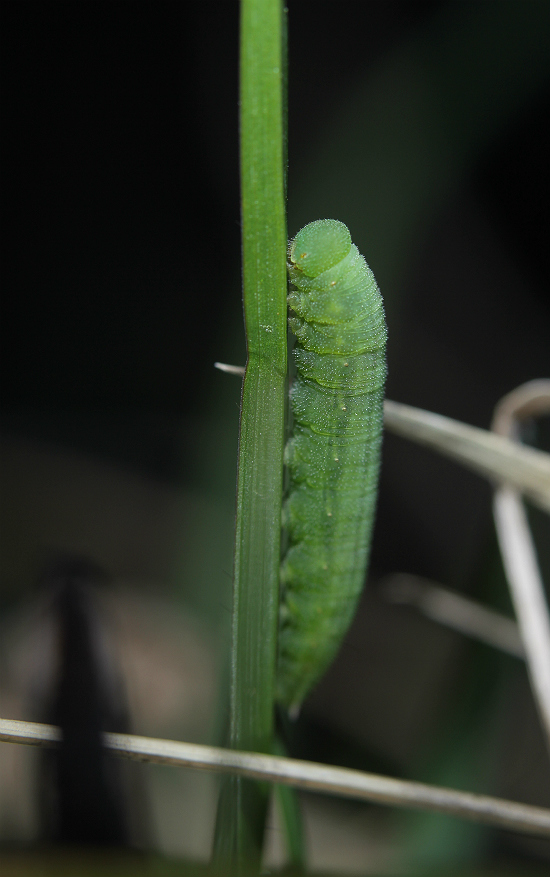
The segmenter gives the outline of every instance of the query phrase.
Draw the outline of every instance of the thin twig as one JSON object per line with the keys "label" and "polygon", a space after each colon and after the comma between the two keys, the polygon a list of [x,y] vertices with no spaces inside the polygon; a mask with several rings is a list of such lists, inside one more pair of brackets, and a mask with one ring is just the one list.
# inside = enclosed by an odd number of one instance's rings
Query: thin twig
{"label": "thin twig", "polygon": [[401,573],[387,576],[381,584],[381,590],[385,597],[393,603],[413,606],[432,620],[519,658],[524,658],[524,651],[517,624],[513,620],[498,612],[419,576]]}
{"label": "thin twig", "polygon": [[493,481],[508,484],[525,494],[532,502],[550,513],[550,454],[533,448],[524,447],[504,436],[468,425],[434,413],[387,400],[384,404],[384,424],[387,429],[431,448],[462,463]]}
{"label": "thin twig", "polygon": [[[525,510],[519,494],[510,487],[500,487],[494,493],[494,516],[498,539],[526,657],[531,684],[546,735],[547,744],[550,748],[550,618],[543,584],[538,565],[535,548],[530,532]],[[501,400],[495,410],[493,429],[498,432],[516,438],[519,434],[519,423],[522,418],[550,412],[550,381],[536,381],[523,385]]]}
{"label": "thin twig", "polygon": [[[550,810],[482,795],[474,794],[304,761],[193,744],[128,735],[109,733],[104,735],[104,746],[118,755],[134,760],[210,770],[279,783],[301,789],[391,805],[428,810],[486,823],[511,830],[550,837]],[[55,745],[61,741],[61,732],[54,726],[0,719],[0,741],[38,745]]]}
{"label": "thin twig", "polygon": [[225,373],[240,376],[244,376],[245,372],[245,367],[228,364],[219,362],[215,362],[214,365],[215,368]]}

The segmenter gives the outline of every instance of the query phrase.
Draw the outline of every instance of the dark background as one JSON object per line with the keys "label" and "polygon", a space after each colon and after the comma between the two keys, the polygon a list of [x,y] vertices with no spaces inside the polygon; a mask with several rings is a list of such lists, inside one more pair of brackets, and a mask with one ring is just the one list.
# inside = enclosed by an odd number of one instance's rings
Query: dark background
{"label": "dark background", "polygon": [[[232,3],[60,3],[4,2],[1,9],[3,222],[1,411],[5,439],[25,479],[25,448],[77,453],[133,476],[204,498],[221,509],[219,531],[209,511],[188,512],[209,518],[208,536],[196,553],[206,556],[223,546],[210,593],[197,593],[197,578],[141,564],[137,536],[120,525],[120,551],[83,541],[114,573],[158,577],[171,597],[227,620],[240,381],[213,371],[213,361],[245,362],[240,291],[238,128],[238,4]],[[289,236],[311,219],[328,216],[344,220],[372,268],[386,300],[389,330],[388,397],[488,428],[498,398],[526,380],[547,375],[549,366],[550,16],[546,2],[293,2],[289,12]],[[338,662],[304,711],[303,725],[335,745],[316,754],[336,761],[343,737],[397,772],[430,778],[453,775],[447,754],[434,766],[426,750],[458,751],[445,722],[486,728],[478,707],[497,678],[520,671],[493,669],[483,676],[479,654],[428,622],[386,605],[372,585]],[[489,485],[457,466],[389,435],[386,441],[370,578],[401,571],[423,575],[510,610],[493,536]],[[58,539],[28,527],[37,485],[11,482],[4,499],[6,563],[1,582],[3,605],[14,606],[32,590],[36,551],[65,546],[61,527]],[[479,772],[471,763],[457,771],[465,788]],[[548,521],[534,517],[544,559]],[[192,550],[190,531],[177,534],[182,553]],[[542,804],[540,792],[505,790]],[[102,515],[102,506],[89,505],[90,521]],[[543,427],[535,442],[549,441]],[[504,793],[496,780],[488,790]]]}

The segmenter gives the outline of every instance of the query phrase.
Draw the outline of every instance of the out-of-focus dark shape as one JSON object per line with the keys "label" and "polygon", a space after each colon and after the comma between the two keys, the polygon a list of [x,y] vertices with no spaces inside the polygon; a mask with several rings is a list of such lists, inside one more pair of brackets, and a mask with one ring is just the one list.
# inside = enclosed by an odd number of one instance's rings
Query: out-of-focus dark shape
{"label": "out-of-focus dark shape", "polygon": [[129,841],[120,764],[102,748],[101,735],[103,731],[129,731],[129,721],[124,705],[123,692],[113,654],[109,647],[94,591],[106,577],[101,569],[83,557],[59,557],[47,565],[41,579],[41,586],[51,593],[50,604],[47,610],[55,629],[53,686],[43,718],[62,729],[64,743],[58,748],[44,751],[41,766],[41,807],[46,836],[55,842],[95,845],[125,845]]}

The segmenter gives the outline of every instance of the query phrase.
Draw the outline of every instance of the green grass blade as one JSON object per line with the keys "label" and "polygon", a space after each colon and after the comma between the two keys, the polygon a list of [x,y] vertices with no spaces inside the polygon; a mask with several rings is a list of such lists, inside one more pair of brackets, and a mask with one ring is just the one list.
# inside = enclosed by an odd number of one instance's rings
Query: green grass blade
{"label": "green grass blade", "polygon": [[[277,784],[276,789],[276,801],[279,807],[287,848],[288,865],[301,872],[306,870],[306,856],[305,843],[300,805],[296,790],[288,786]],[[280,756],[287,757],[287,750],[280,737],[276,735],[274,740],[273,753]]]}
{"label": "green grass blade", "polygon": [[[286,232],[284,188],[283,11],[280,0],[242,0],[241,11],[240,101],[243,287],[248,359],[243,386],[237,491],[230,719],[230,747],[270,753],[272,747],[274,686],[277,634],[287,341],[286,314]],[[252,863],[260,859],[269,787],[241,779],[230,779],[222,790],[215,841],[216,857],[228,865],[248,871]]]}

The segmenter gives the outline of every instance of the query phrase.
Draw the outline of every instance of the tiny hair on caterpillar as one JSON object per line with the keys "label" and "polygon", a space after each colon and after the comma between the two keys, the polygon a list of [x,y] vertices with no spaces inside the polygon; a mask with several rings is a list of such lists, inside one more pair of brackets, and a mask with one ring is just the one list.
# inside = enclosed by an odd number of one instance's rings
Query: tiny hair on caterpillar
{"label": "tiny hair on caterpillar", "polygon": [[386,376],[386,325],[381,295],[372,272],[342,222],[328,219],[307,224],[289,244],[288,255],[290,329],[296,339],[293,354],[297,373],[290,391],[293,428],[284,453],[289,485],[283,508],[286,550],[281,563],[280,581],[281,591],[277,677],[277,701],[295,716],[304,698],[330,665],[354,616],[366,576],[374,518],[381,450],[384,385]]}

